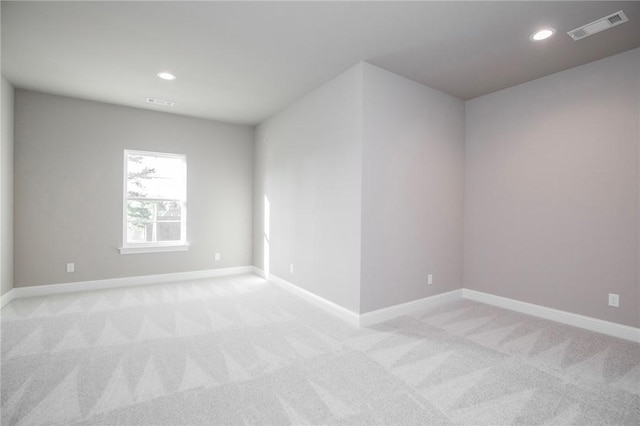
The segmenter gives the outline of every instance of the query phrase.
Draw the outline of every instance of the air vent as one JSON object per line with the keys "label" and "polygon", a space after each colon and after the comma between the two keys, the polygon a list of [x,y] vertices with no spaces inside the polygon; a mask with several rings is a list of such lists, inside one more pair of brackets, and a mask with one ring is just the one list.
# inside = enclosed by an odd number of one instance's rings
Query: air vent
{"label": "air vent", "polygon": [[580,28],[579,28],[575,30],[574,30],[569,34],[574,40],[578,40],[585,37],[589,35],[584,29]]}
{"label": "air vent", "polygon": [[568,32],[567,33],[572,39],[576,41],[626,22],[628,22],[628,19],[622,10],[618,12],[610,15],[578,28]]}
{"label": "air vent", "polygon": [[611,24],[615,24],[616,22],[620,22],[623,20],[619,13],[614,15],[608,18],[608,20]]}
{"label": "air vent", "polygon": [[145,100],[149,103],[157,105],[172,107],[175,103],[171,101],[164,100],[153,98],[148,98]]}

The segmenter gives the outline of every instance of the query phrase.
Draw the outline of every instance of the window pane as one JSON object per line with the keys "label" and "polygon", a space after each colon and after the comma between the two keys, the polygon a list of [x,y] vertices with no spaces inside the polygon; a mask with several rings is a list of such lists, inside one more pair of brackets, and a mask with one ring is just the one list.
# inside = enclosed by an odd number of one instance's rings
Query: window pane
{"label": "window pane", "polygon": [[185,199],[185,164],[182,158],[162,157],[143,155],[129,154],[127,157],[127,189],[128,197],[141,198],[180,199]]}
{"label": "window pane", "polygon": [[151,157],[151,162],[155,171],[155,176],[159,178],[178,180],[182,179],[183,173],[183,166],[184,162],[181,158],[167,157]]}
{"label": "window pane", "polygon": [[152,233],[153,223],[129,222],[127,225],[127,243],[143,243],[150,242],[152,237]]}
{"label": "window pane", "polygon": [[154,220],[154,213],[155,207],[153,202],[130,200],[131,201],[127,201],[127,221],[132,222],[146,222]]}
{"label": "window pane", "polygon": [[125,187],[125,234],[126,244],[150,244],[168,242],[183,242],[185,238],[185,226],[186,216],[185,212],[186,190],[186,157],[180,155],[126,151],[125,160],[126,166]]}
{"label": "window pane", "polygon": [[157,241],[181,241],[181,222],[159,222],[155,225],[157,226]]}
{"label": "window pane", "polygon": [[162,201],[157,203],[157,221],[176,221],[181,219],[181,209],[182,211],[181,203],[176,201]]}
{"label": "window pane", "polygon": [[147,161],[147,157],[139,155],[128,154],[127,159],[127,189],[129,197],[143,197],[147,196],[148,192],[146,188],[146,184],[153,176],[155,171]]}

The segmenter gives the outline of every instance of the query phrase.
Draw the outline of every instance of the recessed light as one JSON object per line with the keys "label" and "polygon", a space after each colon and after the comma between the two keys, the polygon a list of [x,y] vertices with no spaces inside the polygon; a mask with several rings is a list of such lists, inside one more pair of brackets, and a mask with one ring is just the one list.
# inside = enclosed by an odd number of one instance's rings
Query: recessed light
{"label": "recessed light", "polygon": [[552,28],[545,28],[543,29],[538,31],[534,33],[530,36],[530,40],[535,41],[539,41],[547,39],[551,37],[555,34],[556,30]]}
{"label": "recessed light", "polygon": [[161,72],[157,73],[157,75],[158,77],[164,80],[174,80],[176,79],[175,75],[172,74],[168,72]]}

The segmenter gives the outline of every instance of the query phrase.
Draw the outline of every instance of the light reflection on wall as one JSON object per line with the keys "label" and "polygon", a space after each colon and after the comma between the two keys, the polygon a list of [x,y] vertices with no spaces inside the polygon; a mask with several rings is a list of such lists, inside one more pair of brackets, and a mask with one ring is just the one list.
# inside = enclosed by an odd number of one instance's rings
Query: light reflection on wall
{"label": "light reflection on wall", "polygon": [[263,256],[263,267],[268,280],[270,270],[269,261],[270,224],[270,203],[268,198],[265,194],[264,199],[264,227],[263,225],[264,233]]}

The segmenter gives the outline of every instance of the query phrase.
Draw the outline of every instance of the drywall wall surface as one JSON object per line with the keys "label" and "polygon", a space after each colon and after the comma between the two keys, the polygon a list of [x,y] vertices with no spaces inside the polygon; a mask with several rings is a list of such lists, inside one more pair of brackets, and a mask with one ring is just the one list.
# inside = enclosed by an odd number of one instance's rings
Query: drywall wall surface
{"label": "drywall wall surface", "polygon": [[362,65],[360,64],[315,90],[258,126],[256,133],[254,206],[254,264],[263,269],[304,289],[354,312],[359,311],[360,245],[361,113]]}
{"label": "drywall wall surface", "polygon": [[3,295],[13,288],[13,152],[14,138],[13,134],[14,124],[14,87],[2,76],[1,81],[1,109],[0,150],[0,239],[0,295]]}
{"label": "drywall wall surface", "polygon": [[[466,106],[465,270],[463,284],[467,288],[636,327],[640,326],[639,311],[639,145],[639,108],[640,48],[469,101]],[[608,293],[620,294],[620,308],[608,307]]]}
{"label": "drywall wall surface", "polygon": [[[252,260],[253,128],[151,111],[75,99],[21,90],[16,90],[15,159],[15,287],[210,269],[251,265]],[[122,255],[117,249],[122,245],[123,209],[123,149],[187,154],[187,202],[188,206],[187,239],[191,246],[189,251]],[[75,262],[75,273],[66,273],[66,262]],[[218,251],[222,259],[216,262],[213,255]]]}
{"label": "drywall wall surface", "polygon": [[[464,152],[464,102],[458,99],[369,64],[364,64],[362,192],[362,227],[361,312],[366,312],[456,289],[462,288],[463,254],[462,230],[463,218]],[[433,275],[433,285],[427,285],[429,273]]]}

